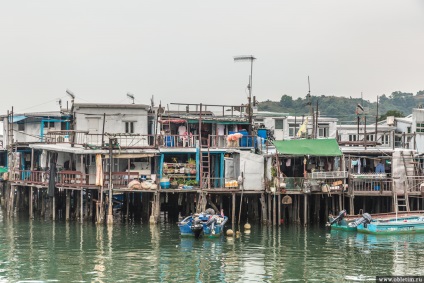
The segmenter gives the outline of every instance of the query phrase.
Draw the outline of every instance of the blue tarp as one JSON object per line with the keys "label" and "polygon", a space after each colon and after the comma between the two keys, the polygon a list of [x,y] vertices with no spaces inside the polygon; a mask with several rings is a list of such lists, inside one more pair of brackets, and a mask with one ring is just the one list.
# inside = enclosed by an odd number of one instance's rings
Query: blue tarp
{"label": "blue tarp", "polygon": [[9,122],[15,123],[23,120],[29,117],[23,115],[19,115],[17,116],[13,116],[13,120],[12,122],[9,116]]}

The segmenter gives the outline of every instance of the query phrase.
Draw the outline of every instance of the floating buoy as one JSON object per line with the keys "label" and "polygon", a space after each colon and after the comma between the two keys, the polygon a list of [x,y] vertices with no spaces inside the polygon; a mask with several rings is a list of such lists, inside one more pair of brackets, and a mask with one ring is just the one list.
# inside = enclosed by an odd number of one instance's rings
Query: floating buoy
{"label": "floating buoy", "polygon": [[250,230],[251,229],[251,225],[248,223],[247,222],[244,226],[245,231],[246,230]]}
{"label": "floating buoy", "polygon": [[228,229],[226,232],[226,235],[229,236],[233,236],[234,233],[232,229]]}
{"label": "floating buoy", "polygon": [[236,231],[236,238],[239,238],[241,233],[239,232],[241,231]]}
{"label": "floating buoy", "polygon": [[251,230],[246,230],[243,232],[247,235],[249,235],[251,232]]}

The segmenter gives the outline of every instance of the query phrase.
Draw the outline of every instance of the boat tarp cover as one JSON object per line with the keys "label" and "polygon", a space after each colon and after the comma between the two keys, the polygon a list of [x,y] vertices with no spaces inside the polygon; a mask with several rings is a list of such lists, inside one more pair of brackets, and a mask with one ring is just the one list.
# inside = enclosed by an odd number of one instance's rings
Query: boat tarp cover
{"label": "boat tarp cover", "polygon": [[275,146],[278,153],[282,155],[299,156],[307,155],[316,156],[341,156],[342,154],[336,139],[301,139],[299,140],[289,140],[275,141],[273,142]]}

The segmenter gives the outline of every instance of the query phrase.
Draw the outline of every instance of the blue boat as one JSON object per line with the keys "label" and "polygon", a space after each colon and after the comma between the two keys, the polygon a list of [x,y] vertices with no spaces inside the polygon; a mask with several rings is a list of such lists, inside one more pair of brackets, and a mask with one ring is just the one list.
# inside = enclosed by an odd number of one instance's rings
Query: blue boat
{"label": "blue boat", "polygon": [[178,224],[180,231],[181,236],[193,236],[197,238],[203,236],[212,238],[221,236],[224,230],[224,227],[229,217],[216,214],[213,209],[207,209],[206,211],[198,214],[194,214],[185,218],[181,221]]}
{"label": "blue boat", "polygon": [[401,234],[420,233],[424,233],[424,215],[414,215],[401,217],[397,217],[386,219],[373,219],[368,213],[364,213],[362,217],[358,219],[355,223],[351,224],[351,226],[356,226],[359,233],[366,233],[379,235],[380,234]]}

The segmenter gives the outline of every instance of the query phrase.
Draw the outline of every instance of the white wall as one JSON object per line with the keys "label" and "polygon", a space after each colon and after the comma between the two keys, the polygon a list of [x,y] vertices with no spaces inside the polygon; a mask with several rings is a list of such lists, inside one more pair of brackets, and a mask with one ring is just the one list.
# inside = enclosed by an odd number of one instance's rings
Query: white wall
{"label": "white wall", "polygon": [[[147,115],[147,110],[143,109],[125,108],[120,107],[114,108],[109,107],[105,108],[100,107],[86,108],[75,108],[76,120],[76,126],[75,130],[86,131],[90,130],[90,133],[96,133],[101,134],[103,125],[103,114],[106,113],[105,130],[106,133],[125,133],[125,122],[134,122],[134,134],[148,134]],[[91,126],[95,126],[97,129],[89,128],[89,120],[93,121]]]}
{"label": "white wall", "polygon": [[244,180],[243,182],[244,190],[261,190],[264,186],[264,157],[256,154],[244,151],[240,151],[240,172],[244,172]]}

